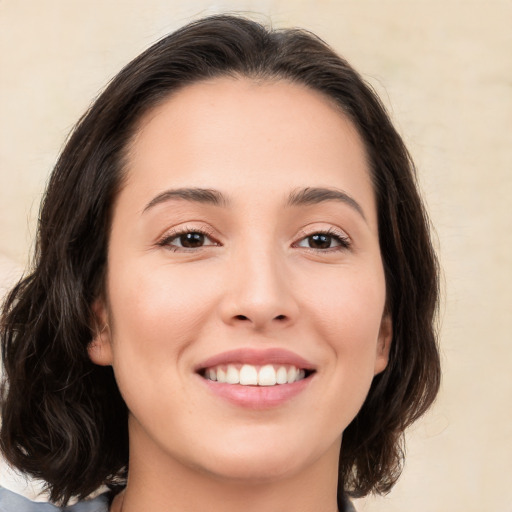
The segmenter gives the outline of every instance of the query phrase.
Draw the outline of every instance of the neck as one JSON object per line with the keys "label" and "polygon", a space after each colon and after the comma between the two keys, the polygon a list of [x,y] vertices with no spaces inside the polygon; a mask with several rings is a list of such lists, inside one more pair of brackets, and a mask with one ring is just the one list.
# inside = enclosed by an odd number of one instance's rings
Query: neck
{"label": "neck", "polygon": [[136,512],[142,510],[146,512],[227,512],[262,512],[281,512],[286,509],[296,512],[337,512],[337,472],[339,444],[326,452],[323,456],[302,468],[285,475],[276,475],[272,478],[258,479],[240,479],[212,474],[199,468],[189,466],[168,455],[162,456],[161,449],[146,440],[139,439],[130,445],[130,466],[128,484],[124,493],[113,503],[112,512]]}

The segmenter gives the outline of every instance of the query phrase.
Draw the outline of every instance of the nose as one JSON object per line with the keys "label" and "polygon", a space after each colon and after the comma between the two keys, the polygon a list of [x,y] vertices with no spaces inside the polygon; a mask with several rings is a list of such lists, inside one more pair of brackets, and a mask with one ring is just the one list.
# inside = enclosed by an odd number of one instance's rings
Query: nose
{"label": "nose", "polygon": [[255,252],[247,251],[235,258],[228,274],[225,291],[221,303],[220,309],[222,320],[229,325],[245,325],[255,330],[263,331],[271,328],[286,327],[295,323],[299,314],[299,308],[289,275],[284,262],[272,250],[260,251]]}

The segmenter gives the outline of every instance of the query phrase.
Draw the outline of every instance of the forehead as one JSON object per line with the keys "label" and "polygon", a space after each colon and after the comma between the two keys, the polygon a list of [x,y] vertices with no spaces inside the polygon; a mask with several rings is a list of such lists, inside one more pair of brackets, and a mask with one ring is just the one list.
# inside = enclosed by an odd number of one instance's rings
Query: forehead
{"label": "forehead", "polygon": [[134,195],[150,197],[166,188],[189,187],[193,186],[226,190],[226,194],[251,191],[255,194],[267,194],[297,187],[337,187],[358,196],[359,200],[373,208],[373,191],[364,145],[356,129],[336,104],[324,95],[301,85],[282,80],[258,82],[247,78],[218,78],[187,86],[173,94],[143,118],[128,153],[126,189],[131,187]]}

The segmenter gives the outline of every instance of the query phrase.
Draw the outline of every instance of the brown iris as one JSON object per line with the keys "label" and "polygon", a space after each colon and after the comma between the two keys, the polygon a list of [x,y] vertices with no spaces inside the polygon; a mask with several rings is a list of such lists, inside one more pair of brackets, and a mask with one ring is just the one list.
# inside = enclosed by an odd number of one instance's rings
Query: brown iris
{"label": "brown iris", "polygon": [[179,236],[179,240],[182,247],[189,248],[196,248],[200,247],[204,245],[205,235],[201,233],[197,232],[190,232]]}
{"label": "brown iris", "polygon": [[331,247],[332,240],[332,236],[324,234],[315,234],[308,237],[309,247],[316,249],[327,249]]}

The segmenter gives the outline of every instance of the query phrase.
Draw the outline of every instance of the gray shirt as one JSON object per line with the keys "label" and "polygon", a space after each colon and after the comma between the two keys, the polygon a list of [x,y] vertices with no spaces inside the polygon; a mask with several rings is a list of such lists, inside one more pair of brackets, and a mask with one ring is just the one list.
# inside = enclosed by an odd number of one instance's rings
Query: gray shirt
{"label": "gray shirt", "polygon": [[[47,502],[35,502],[4,488],[0,488],[0,512],[108,512],[109,504],[108,493],[103,494],[93,499],[82,501],[67,507],[59,507]],[[343,508],[342,512],[357,512],[351,503],[348,499],[344,499]]]}
{"label": "gray shirt", "polygon": [[0,512],[108,512],[108,499],[107,494],[103,494],[93,499],[89,500],[81,501],[73,505],[66,507],[59,507],[48,502],[35,502],[4,488],[0,488]]}

